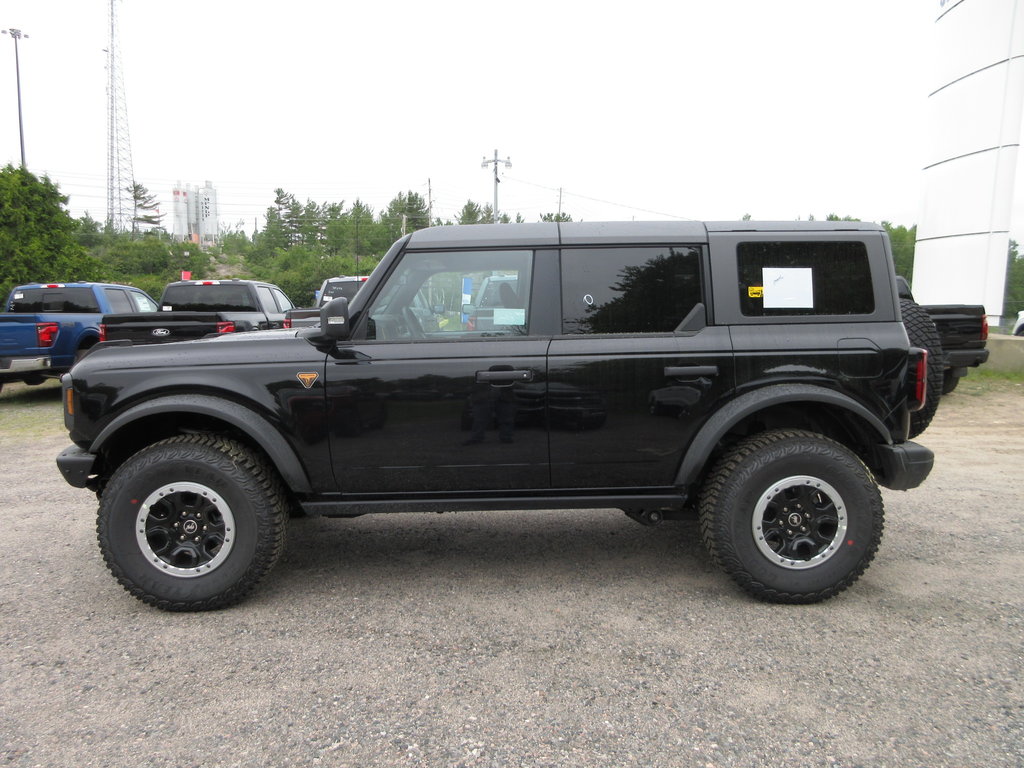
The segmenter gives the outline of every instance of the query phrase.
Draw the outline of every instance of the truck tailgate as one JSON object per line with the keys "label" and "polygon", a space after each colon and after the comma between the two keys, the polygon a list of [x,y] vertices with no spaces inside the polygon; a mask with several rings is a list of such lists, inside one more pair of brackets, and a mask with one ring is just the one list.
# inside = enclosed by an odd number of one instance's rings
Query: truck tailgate
{"label": "truck tailgate", "polygon": [[104,338],[109,341],[120,340],[128,340],[137,343],[160,343],[196,339],[218,332],[220,317],[217,313],[167,312],[140,314],[105,315],[102,321],[105,331]]}

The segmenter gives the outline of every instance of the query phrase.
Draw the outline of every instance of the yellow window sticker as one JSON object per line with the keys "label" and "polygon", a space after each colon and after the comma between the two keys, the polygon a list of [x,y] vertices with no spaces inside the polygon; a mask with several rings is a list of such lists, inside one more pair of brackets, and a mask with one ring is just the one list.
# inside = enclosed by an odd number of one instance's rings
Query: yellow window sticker
{"label": "yellow window sticker", "polygon": [[748,297],[752,299],[759,299],[763,298],[763,286],[752,286],[748,288]]}

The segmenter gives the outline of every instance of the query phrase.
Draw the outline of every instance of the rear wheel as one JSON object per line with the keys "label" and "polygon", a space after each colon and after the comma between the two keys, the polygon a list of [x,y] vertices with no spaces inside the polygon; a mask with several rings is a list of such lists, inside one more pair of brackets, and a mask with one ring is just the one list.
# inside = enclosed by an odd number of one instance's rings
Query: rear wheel
{"label": "rear wheel", "polygon": [[820,435],[799,431],[772,431],[756,435],[739,443],[719,461],[707,479],[701,494],[699,509],[702,536],[714,560],[744,589],[759,599],[785,603],[810,603],[833,597],[858,579],[873,558],[882,536],[884,512],[880,492],[866,467],[845,447]]}
{"label": "rear wheel", "polygon": [[211,435],[187,435],[161,441],[132,456],[116,471],[104,489],[99,508],[97,530],[101,551],[111,572],[128,591],[142,601],[166,610],[206,610],[224,607],[242,599],[274,565],[283,548],[287,506],[283,489],[275,473],[256,453],[237,442]]}

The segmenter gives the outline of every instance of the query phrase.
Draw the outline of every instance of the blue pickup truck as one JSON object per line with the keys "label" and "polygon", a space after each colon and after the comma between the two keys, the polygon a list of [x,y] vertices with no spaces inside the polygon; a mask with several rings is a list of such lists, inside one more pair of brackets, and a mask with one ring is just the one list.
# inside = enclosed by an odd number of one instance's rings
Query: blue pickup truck
{"label": "blue pickup truck", "polygon": [[40,384],[48,377],[55,377],[69,370],[78,357],[100,340],[100,323],[104,314],[127,312],[156,312],[159,306],[148,294],[134,287],[99,283],[40,283],[18,286],[12,290],[0,315],[0,389],[6,381],[23,381],[29,384]]}

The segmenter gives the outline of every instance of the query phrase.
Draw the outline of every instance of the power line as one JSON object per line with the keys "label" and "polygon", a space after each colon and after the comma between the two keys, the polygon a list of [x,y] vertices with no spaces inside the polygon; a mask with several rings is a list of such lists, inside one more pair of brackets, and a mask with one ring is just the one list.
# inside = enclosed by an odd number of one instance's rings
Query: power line
{"label": "power line", "polygon": [[530,186],[548,190],[590,201],[636,211],[646,213],[689,221],[695,221],[691,218],[677,214],[672,214],[638,207],[616,202],[588,196],[568,191],[563,188],[550,187],[507,176],[505,178],[511,181]]}

